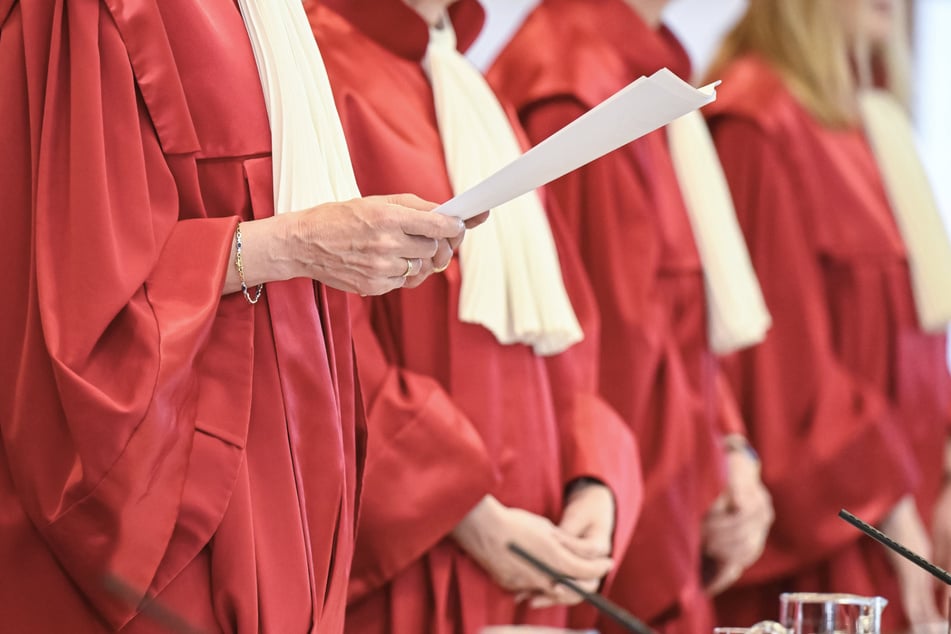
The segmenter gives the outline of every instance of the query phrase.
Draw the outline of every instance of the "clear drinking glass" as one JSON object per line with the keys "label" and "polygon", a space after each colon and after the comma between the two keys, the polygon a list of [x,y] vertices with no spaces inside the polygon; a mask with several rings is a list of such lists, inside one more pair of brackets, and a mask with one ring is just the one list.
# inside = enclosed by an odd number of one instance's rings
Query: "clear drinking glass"
{"label": "clear drinking glass", "polygon": [[713,634],[789,634],[786,628],[779,623],[774,621],[762,621],[750,627],[717,627],[713,628]]}
{"label": "clear drinking glass", "polygon": [[865,597],[847,594],[799,593],[785,593],[780,596],[781,611],[780,622],[789,630],[790,634],[880,634],[882,613],[888,601],[880,597]]}

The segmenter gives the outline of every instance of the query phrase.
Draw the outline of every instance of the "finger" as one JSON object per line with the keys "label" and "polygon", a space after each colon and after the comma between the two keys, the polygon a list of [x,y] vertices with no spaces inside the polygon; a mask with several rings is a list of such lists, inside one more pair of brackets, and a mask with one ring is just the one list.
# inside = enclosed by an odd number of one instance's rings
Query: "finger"
{"label": "finger", "polygon": [[767,505],[756,505],[755,507],[743,508],[730,512],[721,512],[710,514],[704,519],[704,528],[709,531],[716,532],[725,532],[741,530],[745,527],[751,527],[757,531],[766,531],[772,523],[772,507]]}
{"label": "finger", "polygon": [[469,219],[465,222],[466,228],[474,228],[484,223],[490,216],[490,212],[487,211],[480,214]]}
{"label": "finger", "polygon": [[722,566],[718,572],[705,588],[708,595],[712,597],[721,593],[731,586],[739,579],[744,569],[727,564]]}
{"label": "finger", "polygon": [[740,565],[747,566],[754,562],[762,552],[765,543],[761,536],[753,534],[736,540],[730,536],[707,540],[704,544],[704,552],[716,559],[727,561]]}
{"label": "finger", "polygon": [[546,576],[513,555],[506,555],[507,563],[504,568],[508,571],[504,579],[499,581],[501,586],[512,592],[525,593],[534,596],[550,592],[553,586],[552,581]]}
{"label": "finger", "polygon": [[446,239],[459,236],[464,230],[464,224],[457,218],[437,213],[431,213],[403,208],[393,215],[403,233],[413,236],[419,236],[437,239]]}
{"label": "finger", "polygon": [[415,288],[421,285],[428,277],[434,273],[434,269],[432,264],[432,260],[427,259],[421,261],[421,271],[415,275],[407,277],[403,285],[404,288]]}
{"label": "finger", "polygon": [[562,518],[558,525],[561,534],[579,537],[584,537],[591,528],[592,520],[589,513],[587,513],[576,504],[569,503],[565,509]]}
{"label": "finger", "polygon": [[742,530],[751,523],[749,519],[732,513],[709,515],[704,522],[704,530],[711,535],[718,535],[731,534]]}
{"label": "finger", "polygon": [[737,554],[744,552],[753,552],[758,550],[760,544],[763,540],[760,531],[744,526],[739,529],[735,532],[717,533],[712,535],[706,542],[707,548],[712,551],[713,550]]}
{"label": "finger", "polygon": [[448,267],[453,255],[453,248],[449,240],[438,240],[437,247],[435,254],[431,257],[432,268],[436,271],[440,272],[444,270]]}
{"label": "finger", "polygon": [[409,259],[417,258],[422,259],[430,259],[437,253],[439,241],[435,239],[421,236],[406,234],[398,236],[396,244],[393,247],[393,252],[397,255]]}
{"label": "finger", "polygon": [[357,289],[361,296],[377,296],[382,295],[402,287],[407,279],[401,276],[379,278],[373,279],[366,283],[359,285]]}
{"label": "finger", "polygon": [[533,594],[529,592],[523,591],[515,594],[514,601],[516,604],[520,604],[528,599],[532,598]]}
{"label": "finger", "polygon": [[[584,599],[578,593],[561,584],[558,584],[551,588],[549,592],[535,596],[530,604],[534,608],[541,608],[559,605],[569,606],[578,604]],[[586,590],[591,584],[586,584]]]}
{"label": "finger", "polygon": [[608,557],[587,558],[576,554],[556,538],[551,540],[543,556],[556,570],[569,577],[577,579],[585,579],[600,578],[606,575],[614,566],[614,562]]}
{"label": "finger", "polygon": [[585,536],[579,537],[561,530],[556,533],[556,538],[575,555],[588,559],[609,558],[611,554],[612,544],[611,536],[604,531],[590,528]]}
{"label": "finger", "polygon": [[727,513],[729,505],[729,495],[726,493],[722,493],[711,505],[707,511],[707,515],[713,515]]}
{"label": "finger", "polygon": [[387,204],[399,206],[421,211],[429,212],[439,206],[437,203],[425,200],[413,194],[398,194],[382,197]]}
{"label": "finger", "polygon": [[449,246],[453,252],[458,252],[459,249],[465,238],[466,232],[463,232],[457,236],[448,239]]}

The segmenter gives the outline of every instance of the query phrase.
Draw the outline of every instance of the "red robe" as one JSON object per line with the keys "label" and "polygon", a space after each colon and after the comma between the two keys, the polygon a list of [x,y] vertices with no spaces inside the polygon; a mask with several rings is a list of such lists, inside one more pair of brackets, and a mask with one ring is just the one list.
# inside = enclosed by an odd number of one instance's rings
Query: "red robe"
{"label": "red robe", "polygon": [[763,345],[738,355],[732,376],[753,441],[762,454],[765,482],[772,492],[777,517],[763,558],[744,576],[743,587],[729,593],[717,604],[722,624],[745,625],[776,614],[776,596],[780,590],[834,591],[886,596],[891,602],[885,616],[896,625],[902,611],[883,549],[835,516],[843,507],[876,524],[902,495],[914,490],[926,523],[941,483],[944,445],[951,419],[951,386],[944,356],[945,338],[925,335],[917,324],[905,252],[869,145],[859,128],[831,129],[818,123],[794,98],[776,72],[754,56],[738,60],[723,73],[719,100],[707,111],[774,325]]}
{"label": "red robe", "polygon": [[[724,432],[743,430],[707,340],[704,286],[700,262],[664,132],[659,130],[555,182],[551,187],[581,252],[601,309],[603,327],[600,343],[601,395],[620,412],[638,438],[646,481],[645,506],[610,597],[653,625],[666,631],[709,632],[711,607],[701,588],[701,520],[722,487],[723,460],[720,438]],[[689,77],[689,58],[667,29],[652,30],[625,1],[550,0],[535,9],[495,63],[488,76],[501,93],[514,102],[532,139],[539,142],[638,77],[666,66],[682,77]],[[605,621],[598,624],[603,631],[614,632],[615,625]]]}
{"label": "red robe", "polygon": [[[512,623],[565,624],[565,609],[531,610],[501,588],[447,535],[484,494],[491,494],[506,504],[559,521],[565,484],[586,475],[609,483],[619,506],[615,536],[618,550],[626,542],[639,506],[639,468],[634,441],[619,419],[596,395],[593,356],[583,343],[548,363],[524,345],[501,345],[487,329],[458,320],[461,269],[455,260],[444,274],[435,275],[418,288],[353,302],[355,344],[367,405],[370,441],[348,613],[348,630],[357,633],[478,632],[483,625]],[[452,196],[434,113],[433,94],[420,64],[429,37],[425,23],[400,0],[342,0],[311,7],[312,22],[325,59],[354,160],[357,181],[364,195],[408,190],[440,202]],[[597,321],[583,274],[569,253],[560,253],[569,294],[588,333],[596,331]],[[476,2],[467,0],[451,7],[460,47],[468,47],[481,24],[483,12]]]}
{"label": "red robe", "polygon": [[358,406],[346,296],[302,280],[268,284],[261,303],[251,307],[239,293],[221,296],[237,221],[272,215],[270,135],[260,83],[244,25],[234,0],[34,0],[23,3],[0,0],[0,137],[5,153],[0,171],[5,240],[0,256],[6,282],[0,330],[0,629],[11,632],[168,632],[170,623],[136,607],[146,589],[161,605],[205,632],[341,632],[354,534],[356,494],[363,444],[362,406]]}

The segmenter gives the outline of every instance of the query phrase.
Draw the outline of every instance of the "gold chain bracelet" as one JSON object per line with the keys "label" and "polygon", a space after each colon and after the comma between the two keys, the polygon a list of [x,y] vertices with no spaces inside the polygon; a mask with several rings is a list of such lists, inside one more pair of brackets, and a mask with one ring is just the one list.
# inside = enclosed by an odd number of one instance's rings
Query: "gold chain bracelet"
{"label": "gold chain bracelet", "polygon": [[260,284],[256,287],[256,292],[253,298],[249,292],[245,277],[242,256],[242,246],[241,223],[239,222],[236,229],[235,236],[235,264],[239,277],[241,290],[246,300],[252,305],[257,303],[261,297],[264,285]]}

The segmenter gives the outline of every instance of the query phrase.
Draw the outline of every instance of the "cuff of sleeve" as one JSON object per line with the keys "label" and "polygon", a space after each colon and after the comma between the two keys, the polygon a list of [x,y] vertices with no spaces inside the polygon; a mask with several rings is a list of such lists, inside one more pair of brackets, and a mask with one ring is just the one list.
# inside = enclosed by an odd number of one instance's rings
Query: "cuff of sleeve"
{"label": "cuff of sleeve", "polygon": [[373,426],[373,420],[393,419],[380,409],[386,404],[376,403],[370,419],[371,431],[364,481],[356,549],[350,578],[349,601],[358,600],[385,583],[447,536],[474,506],[496,485],[498,476],[479,435],[442,390],[432,392],[421,411],[413,421],[396,429],[382,430]]}
{"label": "cuff of sleeve", "polygon": [[633,434],[618,414],[599,397],[592,395],[577,398],[565,428],[563,480],[566,485],[581,478],[590,478],[605,484],[614,494],[616,512],[613,553],[622,553],[630,541],[640,510],[644,493],[638,447]]}

